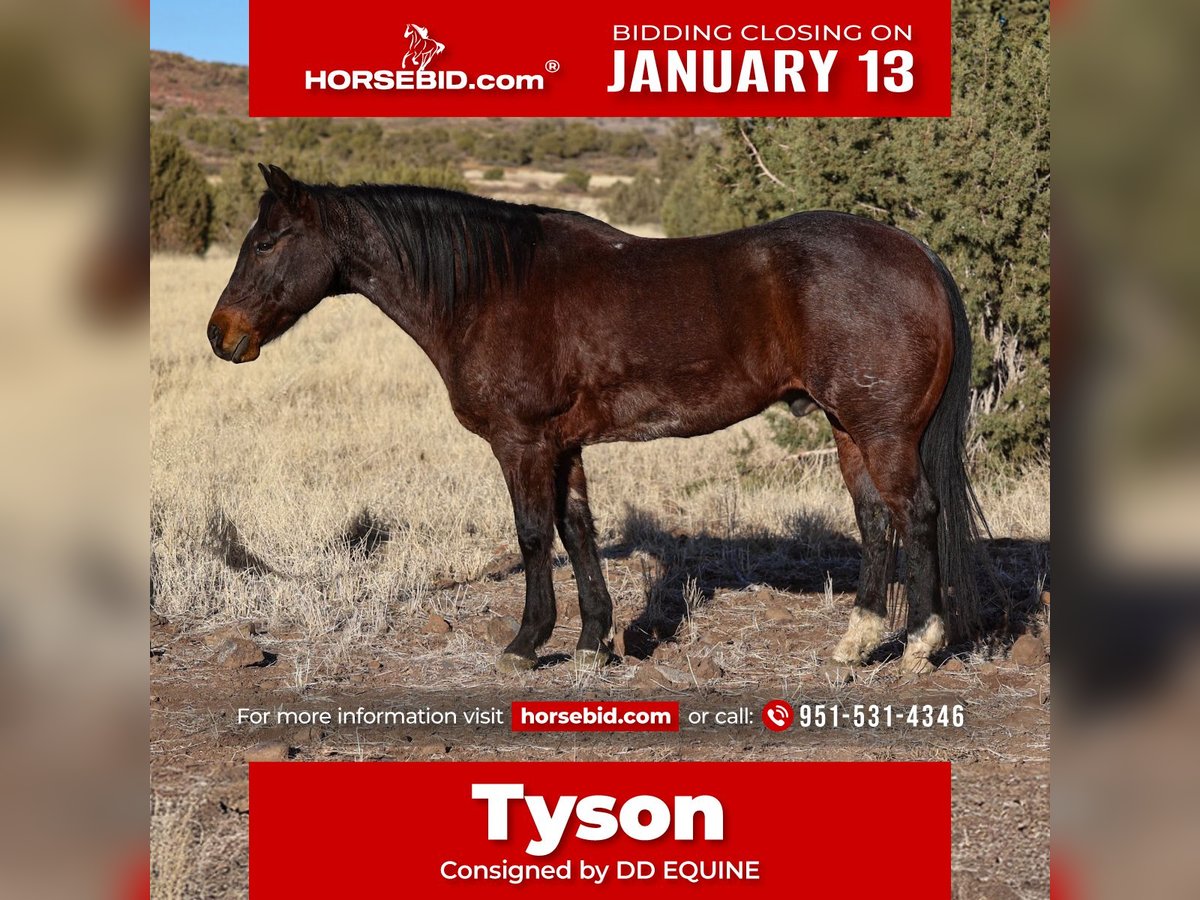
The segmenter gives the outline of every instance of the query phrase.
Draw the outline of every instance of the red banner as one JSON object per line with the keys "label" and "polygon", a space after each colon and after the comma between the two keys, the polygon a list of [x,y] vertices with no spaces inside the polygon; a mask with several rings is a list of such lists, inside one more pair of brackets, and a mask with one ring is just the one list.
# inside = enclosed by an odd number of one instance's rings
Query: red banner
{"label": "red banner", "polygon": [[881,0],[850,0],[818,6],[772,1],[745,6],[699,2],[577,4],[565,9],[560,3],[487,4],[459,7],[362,0],[334,5],[254,0],[250,4],[250,115],[259,116],[945,116],[950,114],[950,2],[942,0],[898,4]]}
{"label": "red banner", "polygon": [[475,897],[694,897],[699,890],[719,896],[774,898],[813,897],[949,897],[950,885],[950,764],[939,763],[253,763],[250,767],[250,879],[252,900],[299,897],[402,896]]}

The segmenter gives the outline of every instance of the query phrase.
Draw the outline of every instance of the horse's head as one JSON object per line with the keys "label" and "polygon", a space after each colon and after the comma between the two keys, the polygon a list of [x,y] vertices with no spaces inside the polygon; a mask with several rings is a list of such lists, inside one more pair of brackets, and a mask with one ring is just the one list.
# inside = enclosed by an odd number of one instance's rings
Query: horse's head
{"label": "horse's head", "polygon": [[408,24],[403,37],[410,38],[414,36],[414,35],[423,39],[427,38],[428,34],[427,30],[415,24]]}
{"label": "horse's head", "polygon": [[218,357],[238,363],[257,359],[262,346],[282,334],[332,291],[336,280],[335,245],[323,230],[316,200],[305,185],[297,182],[276,166],[260,166],[268,188],[260,200],[259,215],[243,241],[233,272],[209,320],[208,339]]}

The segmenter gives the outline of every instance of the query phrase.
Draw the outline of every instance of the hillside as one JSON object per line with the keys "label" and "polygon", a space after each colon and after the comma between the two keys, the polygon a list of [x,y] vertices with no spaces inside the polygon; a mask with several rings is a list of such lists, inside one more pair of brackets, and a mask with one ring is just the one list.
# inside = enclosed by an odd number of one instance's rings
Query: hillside
{"label": "hillside", "polygon": [[200,61],[182,54],[151,50],[149,54],[150,78],[150,112],[152,121],[159,118],[165,111],[190,107],[200,114],[245,116],[248,106],[248,67]]}

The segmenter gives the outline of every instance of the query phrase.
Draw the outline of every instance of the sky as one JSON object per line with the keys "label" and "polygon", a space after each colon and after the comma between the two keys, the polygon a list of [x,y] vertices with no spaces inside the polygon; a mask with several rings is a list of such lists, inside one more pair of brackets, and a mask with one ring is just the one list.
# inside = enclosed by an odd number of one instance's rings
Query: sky
{"label": "sky", "polygon": [[211,0],[201,3],[190,0],[150,0],[150,49],[179,52],[201,60],[242,64],[248,64],[248,0]]}

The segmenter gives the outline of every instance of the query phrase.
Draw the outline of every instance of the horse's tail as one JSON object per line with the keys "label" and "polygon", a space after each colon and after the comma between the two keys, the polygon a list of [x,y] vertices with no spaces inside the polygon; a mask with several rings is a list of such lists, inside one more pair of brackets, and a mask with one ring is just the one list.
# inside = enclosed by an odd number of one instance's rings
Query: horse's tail
{"label": "horse's tail", "polygon": [[972,362],[972,336],[965,306],[955,281],[943,262],[930,248],[924,250],[937,270],[947,294],[953,326],[954,351],[949,377],[941,398],[920,442],[920,454],[925,473],[939,502],[937,537],[941,584],[947,612],[949,633],[952,642],[965,642],[978,636],[983,623],[983,611],[979,586],[976,579],[977,563],[985,553],[981,538],[990,532],[966,470],[966,435],[970,401]]}

